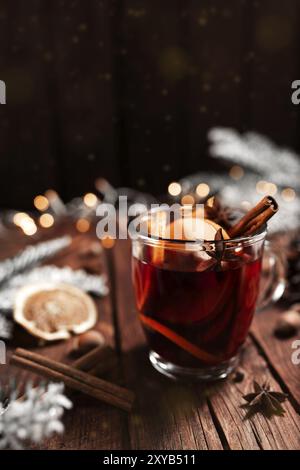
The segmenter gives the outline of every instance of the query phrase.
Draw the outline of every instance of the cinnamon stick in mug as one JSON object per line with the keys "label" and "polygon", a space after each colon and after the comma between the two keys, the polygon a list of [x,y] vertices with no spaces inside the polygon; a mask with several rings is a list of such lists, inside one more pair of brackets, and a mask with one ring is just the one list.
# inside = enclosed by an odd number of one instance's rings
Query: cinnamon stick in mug
{"label": "cinnamon stick in mug", "polygon": [[242,236],[249,236],[255,234],[278,210],[278,204],[272,196],[266,196],[254,207],[243,216],[241,220],[230,229],[228,231],[230,238],[234,238]]}

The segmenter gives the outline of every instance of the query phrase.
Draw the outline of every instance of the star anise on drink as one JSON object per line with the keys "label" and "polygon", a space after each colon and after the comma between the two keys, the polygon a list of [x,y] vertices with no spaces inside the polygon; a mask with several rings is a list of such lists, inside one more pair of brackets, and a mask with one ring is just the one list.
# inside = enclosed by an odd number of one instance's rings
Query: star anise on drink
{"label": "star anise on drink", "polygon": [[217,196],[211,196],[206,202],[204,206],[205,213],[205,217],[215,222],[220,225],[225,229],[227,229],[231,227],[235,217],[231,208],[222,204],[220,200]]}
{"label": "star anise on drink", "polygon": [[272,391],[269,384],[265,383],[261,385],[254,381],[253,384],[254,392],[244,395],[243,398],[247,403],[241,406],[247,409],[247,413],[244,419],[247,419],[259,412],[269,419],[274,415],[280,416],[284,415],[285,411],[281,404],[288,398],[287,394],[280,392]]}
{"label": "star anise on drink", "polygon": [[214,246],[214,250],[207,251],[208,255],[215,260],[215,269],[217,270],[221,268],[221,263],[223,259],[225,251],[225,246],[224,239],[222,231],[222,227],[216,232],[215,237]]}

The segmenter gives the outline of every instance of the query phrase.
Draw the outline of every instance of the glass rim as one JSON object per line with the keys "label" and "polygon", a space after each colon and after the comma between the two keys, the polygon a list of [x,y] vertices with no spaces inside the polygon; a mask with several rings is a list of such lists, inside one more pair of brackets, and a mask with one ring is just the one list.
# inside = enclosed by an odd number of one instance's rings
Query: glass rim
{"label": "glass rim", "polygon": [[[234,248],[233,245],[239,244],[239,245],[243,244],[248,246],[265,239],[268,231],[267,228],[267,224],[264,224],[258,233],[256,233],[253,235],[243,236],[221,240],[207,240],[203,239],[187,240],[171,238],[163,238],[139,232],[133,231],[130,226],[128,231],[131,241],[142,241],[150,245],[156,246],[163,245],[167,244],[170,249],[172,245],[176,246],[176,245],[180,246],[187,245],[190,247],[197,247],[202,246],[206,247],[210,245],[220,244],[227,245]],[[142,218],[149,218],[149,214],[158,211],[164,212],[167,209],[161,209],[157,208],[148,211],[142,215]]]}

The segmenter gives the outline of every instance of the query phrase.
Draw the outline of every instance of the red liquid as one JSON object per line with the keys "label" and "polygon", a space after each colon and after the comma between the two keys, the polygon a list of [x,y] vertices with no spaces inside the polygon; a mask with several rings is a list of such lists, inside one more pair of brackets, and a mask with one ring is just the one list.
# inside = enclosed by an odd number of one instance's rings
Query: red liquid
{"label": "red liquid", "polygon": [[[184,270],[175,263],[159,265],[148,261],[143,262],[133,257],[133,275],[137,304],[145,330],[150,348],[166,360],[178,366],[193,368],[217,365],[235,356],[246,338],[253,316],[258,295],[261,266],[261,256],[251,257],[242,253],[221,265],[209,260],[207,270],[195,270],[195,259],[190,257],[192,270],[188,270],[187,256],[185,260]],[[173,261],[180,255],[172,253]]]}

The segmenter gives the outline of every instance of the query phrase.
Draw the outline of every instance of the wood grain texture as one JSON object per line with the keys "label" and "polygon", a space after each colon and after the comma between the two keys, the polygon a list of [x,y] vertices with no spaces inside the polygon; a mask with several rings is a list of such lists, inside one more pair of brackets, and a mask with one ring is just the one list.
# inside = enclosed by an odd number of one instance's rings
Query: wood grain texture
{"label": "wood grain texture", "polygon": [[[214,387],[207,386],[183,387],[173,384],[161,377],[147,365],[147,348],[143,347],[143,334],[137,322],[129,277],[130,249],[128,242],[118,242],[115,253],[117,259],[120,325],[124,350],[128,351],[123,358],[126,378],[132,387],[136,389],[139,399],[137,416],[129,418],[129,429],[131,441],[134,448],[144,448],[149,445],[153,448],[177,448],[180,439],[180,448],[185,448],[187,441],[196,448],[217,448],[222,447],[232,449],[296,449],[300,447],[300,439],[299,435],[300,419],[290,402],[285,403],[286,415],[282,418],[274,417],[270,421],[258,414],[250,420],[244,420],[246,411],[240,407],[244,402],[242,395],[251,391],[254,378],[260,383],[268,381],[273,389],[281,390],[281,380],[274,379],[272,372],[252,341],[249,340],[241,358],[240,369],[245,377],[242,383],[236,384],[232,378]],[[173,432],[169,435],[169,427],[173,424],[175,429],[182,429],[179,433]],[[296,383],[299,389],[299,375]],[[205,430],[203,436],[201,429]],[[286,377],[290,384],[290,378]],[[268,324],[266,319],[266,329]]]}
{"label": "wood grain texture", "polygon": [[132,449],[222,449],[222,445],[216,430],[203,393],[196,392],[195,388],[173,383],[158,374],[149,363],[147,348],[144,344],[144,336],[137,318],[130,276],[130,244],[126,241],[118,241],[115,250],[117,287],[118,293],[118,308],[123,354],[123,362],[124,372],[128,386],[135,390],[137,397],[137,403],[134,413],[128,417],[130,441]]}
{"label": "wood grain texture", "polygon": [[299,335],[290,339],[282,340],[279,339],[274,336],[274,331],[276,324],[280,318],[281,312],[279,309],[273,309],[262,312],[256,316],[252,328],[253,335],[259,346],[262,350],[268,361],[270,366],[282,382],[287,390],[295,401],[299,411],[300,409],[300,366],[292,363],[292,353],[296,350],[292,348],[293,341],[300,339]]}
{"label": "wood grain texture", "polygon": [[217,420],[224,433],[229,448],[235,450],[266,449],[298,449],[300,446],[300,417],[295,411],[291,403],[287,402],[283,405],[286,411],[285,417],[273,417],[269,420],[259,413],[250,419],[245,420],[246,411],[241,406],[246,402],[241,398],[245,394],[253,391],[253,379],[261,384],[267,381],[273,390],[281,391],[281,387],[274,379],[265,361],[258,353],[253,343],[249,340],[242,354],[239,368],[244,374],[244,379],[242,383],[236,384],[230,379],[213,387],[209,393],[208,398],[214,412]]}
{"label": "wood grain texture", "polygon": [[[123,449],[128,447],[127,419],[124,413],[105,405],[100,404],[95,400],[77,394],[71,396],[75,407],[71,411],[66,413],[64,420],[66,430],[63,436],[56,436],[44,442],[39,448],[60,449]],[[92,243],[101,243],[92,236],[76,236],[69,222],[63,227],[55,227],[48,232],[47,236],[58,236],[62,230],[66,233],[66,225],[74,237],[72,245],[54,258],[53,263],[60,266],[70,266],[76,269],[83,266],[87,268],[89,264],[95,269],[95,258],[82,255]],[[71,352],[73,347],[73,340],[42,346],[17,327],[14,341],[11,348],[22,346],[33,350],[50,358],[68,363],[72,362]],[[109,297],[96,301],[99,313],[99,322],[95,328],[104,334],[108,343],[113,345],[113,332],[111,328],[111,309]],[[32,379],[36,384],[40,378],[34,375],[8,366],[1,367],[1,381],[6,382],[15,375],[19,384]],[[1,244],[2,254],[7,254],[5,240],[10,246],[12,238],[18,240],[20,234],[12,233],[10,237],[5,237]],[[106,272],[105,257],[98,254],[97,258],[98,272]],[[17,251],[21,245],[19,241],[15,241],[14,246],[10,248],[10,255]],[[22,236],[23,243],[33,241]]]}
{"label": "wood grain texture", "polygon": [[[132,389],[137,394],[137,402],[131,416],[78,394],[72,395],[74,409],[66,413],[64,419],[66,430],[62,436],[56,436],[42,443],[38,448],[47,449],[142,449],[165,450],[180,449],[300,449],[300,443],[299,388],[299,368],[290,365],[290,342],[276,341],[272,335],[273,326],[279,313],[274,310],[257,315],[252,328],[252,337],[248,341],[238,369],[244,374],[244,380],[238,384],[231,377],[226,381],[210,386],[174,383],[162,376],[151,367],[148,358],[148,351],[142,330],[137,318],[130,273],[130,242],[119,240],[111,254],[114,262],[115,276],[117,321],[122,352],[120,368],[114,372],[114,381]],[[274,390],[288,390],[292,399],[284,403],[285,417],[274,417],[268,421],[261,415],[256,415],[250,420],[245,420],[245,410],[240,407],[243,403],[242,395],[251,391],[254,377],[260,384],[267,380]],[[74,268],[83,267],[100,272],[107,272],[106,257],[99,253],[96,260],[87,253],[93,243],[100,244],[92,235],[77,235],[69,221],[46,232],[46,236],[56,236],[66,230],[74,236],[72,246],[56,256],[53,262],[61,266],[68,265]],[[50,358],[70,363],[73,359],[69,354],[73,346],[72,341],[40,346],[21,330],[17,329],[12,347],[19,346],[29,348]],[[99,323],[97,327],[106,337],[111,346],[114,341],[111,300],[107,298],[96,301],[99,312]],[[15,231],[1,240],[0,258],[17,251],[28,240]],[[30,378],[36,383],[39,378],[9,366],[1,367],[1,381],[7,382],[15,374],[19,383],[23,384]]]}

